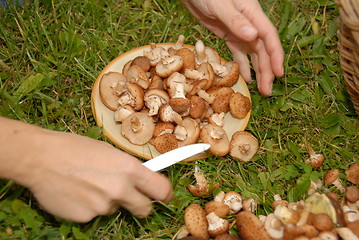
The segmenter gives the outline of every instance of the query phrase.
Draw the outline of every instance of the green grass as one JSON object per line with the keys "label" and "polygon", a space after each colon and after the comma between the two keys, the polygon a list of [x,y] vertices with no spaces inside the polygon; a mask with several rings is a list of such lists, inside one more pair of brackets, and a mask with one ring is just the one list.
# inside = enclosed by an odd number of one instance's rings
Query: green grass
{"label": "green grass", "polygon": [[[290,201],[304,199],[311,179],[322,178],[326,171],[333,168],[341,169],[341,181],[348,186],[344,172],[352,162],[359,162],[359,122],[347,93],[340,66],[336,32],[338,28],[338,10],[333,0],[307,1],[272,0],[263,2],[263,8],[277,27],[286,53],[284,78],[276,79],[272,98],[261,98],[254,83],[249,85],[253,104],[253,112],[247,129],[259,139],[261,147],[253,161],[245,164],[235,161],[229,157],[205,159],[198,162],[211,183],[220,182],[222,191],[235,190],[247,197],[252,196],[260,202],[258,214],[267,214],[272,211],[270,207],[275,193]],[[92,115],[90,104],[91,88],[98,74],[111,60],[120,54],[133,48],[153,42],[175,42],[180,33],[186,36],[186,43],[193,44],[200,38],[207,45],[217,49],[225,59],[230,60],[231,56],[223,40],[217,38],[198,23],[178,1],[147,0],[143,1],[138,0],[38,1],[27,2],[23,8],[0,10],[0,115],[38,125],[48,129],[73,132],[99,139],[106,140],[97,126]],[[86,224],[78,224],[57,219],[41,210],[28,190],[5,180],[0,180],[0,239],[172,239],[183,224],[184,209],[192,202],[204,203],[212,199],[199,199],[188,192],[185,187],[194,182],[192,164],[179,164],[164,172],[172,181],[176,196],[175,200],[167,205],[156,203],[153,214],[145,219],[137,219],[123,210],[111,216],[99,217]],[[303,163],[308,156],[305,143],[311,144],[315,151],[323,153],[326,158],[324,165],[316,170]]]}

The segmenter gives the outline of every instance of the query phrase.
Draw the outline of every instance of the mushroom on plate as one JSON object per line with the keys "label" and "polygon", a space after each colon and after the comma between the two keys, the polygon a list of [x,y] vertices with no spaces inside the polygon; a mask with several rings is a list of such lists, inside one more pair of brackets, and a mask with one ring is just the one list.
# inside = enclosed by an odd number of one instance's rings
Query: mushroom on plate
{"label": "mushroom on plate", "polygon": [[184,48],[181,48],[176,51],[176,55],[181,56],[183,60],[183,70],[188,69],[195,69],[196,65],[195,60],[195,56],[192,50],[191,50],[187,48],[183,47]]}
{"label": "mushroom on plate", "polygon": [[116,87],[116,92],[118,96],[118,102],[120,106],[129,105],[133,107],[136,111],[140,111],[144,106],[144,90],[138,85],[134,83],[128,82],[127,81],[124,85],[120,84],[119,83]]}
{"label": "mushroom on plate", "polygon": [[121,128],[121,133],[123,137],[124,137],[133,144],[138,145],[143,145],[147,143],[152,138],[155,126],[151,117],[150,117],[145,113],[139,112],[135,112],[130,115],[125,119],[123,120]]}
{"label": "mushroom on plate", "polygon": [[177,55],[169,56],[171,55],[166,55],[162,57],[160,62],[156,65],[156,74],[161,77],[169,77],[172,73],[177,72],[178,72],[182,69],[183,65],[183,58]]}
{"label": "mushroom on plate", "polygon": [[233,93],[230,99],[229,104],[230,111],[233,117],[240,119],[242,119],[246,117],[248,113],[251,109],[251,103],[249,97],[245,96],[239,92]]}
{"label": "mushroom on plate", "polygon": [[168,103],[170,99],[166,91],[159,89],[150,89],[145,92],[144,97],[145,106],[148,108],[149,108],[149,116],[152,116],[157,115],[159,110],[161,106]]}
{"label": "mushroom on plate", "polygon": [[217,125],[209,123],[203,127],[200,133],[200,138],[203,143],[207,143],[211,145],[210,149],[209,150],[213,155],[220,156],[225,156],[229,151],[229,139],[227,134],[225,130],[221,127]]}
{"label": "mushroom on plate", "polygon": [[198,122],[193,119],[189,117],[186,117],[175,127],[174,132],[176,139],[178,139],[178,145],[179,147],[187,145],[196,143],[198,140],[200,133],[200,128]]}
{"label": "mushroom on plate", "polygon": [[126,78],[122,73],[116,72],[108,72],[103,75],[100,82],[99,88],[99,92],[101,100],[106,107],[113,111],[116,111],[119,105],[118,98],[118,97],[115,90],[117,85],[121,82],[123,83],[126,82]]}
{"label": "mushroom on plate", "polygon": [[236,131],[232,136],[229,146],[229,154],[234,158],[241,161],[246,162],[250,161],[252,158],[256,153],[258,149],[258,141],[251,133],[244,131]]}
{"label": "mushroom on plate", "polygon": [[130,66],[134,65],[138,65],[140,67],[146,72],[148,72],[150,70],[151,66],[150,60],[147,57],[143,56],[138,56],[136,57],[131,61]]}
{"label": "mushroom on plate", "polygon": [[222,112],[227,113],[230,109],[230,98],[231,100],[233,94],[235,93],[233,89],[229,87],[215,87],[210,89],[206,92],[214,96],[215,98],[214,102],[211,105],[215,113],[220,113]]}
{"label": "mushroom on plate", "polygon": [[131,114],[135,112],[136,112],[132,106],[128,105],[123,105],[125,106],[121,106],[115,111],[114,116],[114,118],[116,122],[121,122]]}
{"label": "mushroom on plate", "polygon": [[178,144],[177,140],[173,134],[169,133],[164,133],[155,137],[151,143],[156,149],[159,153],[164,153],[175,149],[178,148]]}
{"label": "mushroom on plate", "polygon": [[146,73],[140,66],[136,65],[131,65],[133,66],[130,66],[126,73],[126,78],[127,82],[135,83],[142,87],[143,89],[147,89],[149,87],[150,81],[150,80]]}
{"label": "mushroom on plate", "polygon": [[229,61],[224,65],[225,71],[221,70],[214,69],[217,75],[221,77],[213,83],[214,86],[225,87],[231,87],[238,82],[238,81],[240,74],[239,64],[233,61]]}

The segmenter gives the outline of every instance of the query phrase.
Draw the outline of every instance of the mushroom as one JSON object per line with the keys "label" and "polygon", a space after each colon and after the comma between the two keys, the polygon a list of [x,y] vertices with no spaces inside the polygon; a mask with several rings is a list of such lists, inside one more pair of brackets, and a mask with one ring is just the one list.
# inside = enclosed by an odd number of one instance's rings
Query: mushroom
{"label": "mushroom", "polygon": [[195,55],[194,55],[193,51],[187,48],[183,47],[184,48],[181,48],[176,51],[176,55],[181,56],[183,60],[183,69],[195,69],[196,67],[195,59]]}
{"label": "mushroom", "polygon": [[145,71],[143,72],[148,72],[150,70],[151,66],[150,60],[146,57],[144,56],[138,56],[136,57],[130,62],[130,66],[135,65],[139,66],[140,67]]}
{"label": "mushroom", "polygon": [[169,101],[169,103],[173,110],[180,114],[180,115],[185,116],[189,114],[190,106],[190,100],[185,97],[184,92],[184,85],[179,83],[176,83],[174,87],[175,94],[174,95]]}
{"label": "mushroom", "polygon": [[195,119],[202,119],[205,115],[207,111],[207,107],[206,103],[201,97],[197,96],[192,96],[190,99],[190,105],[189,112],[189,116]]}
{"label": "mushroom", "polygon": [[317,179],[316,181],[311,180],[311,185],[307,192],[308,194],[309,195],[315,194],[314,193],[318,190],[316,189],[320,189],[322,186],[322,181],[321,179]]}
{"label": "mushroom", "polygon": [[136,65],[131,65],[133,66],[130,66],[126,73],[126,76],[127,82],[135,83],[142,87],[143,89],[147,89],[149,86],[150,82],[149,78],[146,73],[140,66]]}
{"label": "mushroom", "polygon": [[121,134],[129,141],[133,144],[138,145],[143,145],[149,141],[152,138],[155,126],[151,117],[144,113],[139,112],[135,112],[130,115],[125,119],[123,120],[121,128]]}
{"label": "mushroom", "polygon": [[207,93],[215,96],[215,100],[211,105],[215,113],[219,113],[223,112],[226,113],[230,110],[229,103],[230,105],[230,100],[233,94],[234,94],[234,90],[232,88],[228,87],[222,87],[218,88],[213,88],[208,90]]}
{"label": "mushroom", "polygon": [[219,113],[215,113],[211,114],[208,120],[209,123],[217,125],[221,127],[225,126],[224,125],[224,121],[225,113],[223,112]]}
{"label": "mushroom", "polygon": [[359,163],[354,163],[356,164],[351,165],[348,170],[345,171],[347,178],[348,181],[354,184],[359,185]]}
{"label": "mushroom", "polygon": [[283,205],[278,205],[275,209],[274,213],[276,217],[280,219],[284,224],[297,224],[298,220],[299,220],[299,216],[298,212],[291,210],[287,207]]}
{"label": "mushroom", "polygon": [[232,136],[229,146],[229,155],[236,159],[243,162],[247,162],[251,160],[254,155],[256,154],[258,147],[258,141],[251,133],[244,131],[236,131]]}
{"label": "mushroom", "polygon": [[183,65],[183,60],[180,56],[176,55],[171,56],[167,55],[166,55],[162,57],[160,62],[156,65],[156,74],[161,77],[169,77],[172,73],[177,72],[178,72],[182,69]]}
{"label": "mushroom", "polygon": [[264,223],[264,227],[270,237],[274,239],[282,239],[284,235],[284,231],[285,227],[281,221],[276,217],[274,213],[270,213],[266,218]]}
{"label": "mushroom", "polygon": [[150,89],[145,92],[144,97],[145,106],[148,108],[149,108],[149,116],[152,116],[157,115],[159,110],[161,106],[168,103],[170,99],[166,91],[159,89]]}
{"label": "mushroom", "polygon": [[175,122],[176,124],[180,124],[182,120],[182,117],[178,113],[173,110],[171,106],[167,103],[162,106],[159,111],[159,117],[161,121],[166,122]]}
{"label": "mushroom", "polygon": [[325,185],[327,185],[328,186],[333,184],[340,192],[340,193],[344,193],[345,191],[344,187],[343,186],[339,180],[339,170],[337,169],[331,169],[326,173],[324,177]]}
{"label": "mushroom", "polygon": [[151,142],[159,153],[165,153],[174,149],[178,148],[178,143],[176,138],[173,134],[169,133],[164,133],[155,137],[153,141]]}
{"label": "mushroom", "polygon": [[234,191],[230,191],[226,193],[225,192],[224,200],[223,198],[223,203],[227,204],[229,206],[230,210],[230,214],[235,214],[239,212],[242,208],[242,197],[240,193]]}
{"label": "mushroom", "polygon": [[160,122],[162,121],[158,122],[155,126],[153,136],[155,137],[165,133],[173,133],[175,128],[175,127],[172,123],[164,122]]}
{"label": "mushroom", "polygon": [[221,127],[217,125],[213,124],[206,124],[202,129],[200,133],[200,138],[203,143],[207,143],[211,145],[210,149],[209,150],[213,155],[220,156],[225,156],[229,151],[229,141],[228,136],[225,130]]}
{"label": "mushroom", "polygon": [[126,80],[126,78],[122,73],[116,72],[109,72],[104,74],[101,78],[101,80],[99,86],[99,92],[102,103],[108,108],[113,111],[116,111],[119,105],[118,101],[118,97],[115,91],[116,86],[119,82],[123,82],[123,84]]}
{"label": "mushroom", "polygon": [[257,210],[257,201],[255,199],[251,198],[245,198],[242,202],[242,209],[245,211],[251,211],[249,212],[255,213]]}
{"label": "mushroom", "polygon": [[156,44],[151,43],[150,45],[151,49],[149,50],[145,50],[144,52],[144,56],[148,58],[150,61],[151,66],[156,66],[161,60],[162,56],[170,55],[169,54],[163,47],[157,46],[156,45]]}
{"label": "mushroom", "polygon": [[318,238],[321,240],[338,240],[338,235],[335,233],[331,231],[326,231],[319,233]]}
{"label": "mushroom", "polygon": [[339,236],[344,240],[358,240],[359,238],[359,237],[354,234],[349,228],[345,227],[339,227],[341,228],[337,228],[336,230]]}
{"label": "mushroom", "polygon": [[123,105],[125,106],[121,106],[115,111],[114,116],[114,118],[116,122],[121,122],[131,114],[135,112],[136,112],[132,106],[128,105]]}
{"label": "mushroom", "polygon": [[225,87],[232,87],[238,81],[240,73],[239,64],[233,61],[230,61],[226,63],[225,66],[226,71],[222,72],[218,72],[217,70],[218,74],[217,75],[223,77],[213,83],[214,86]]}
{"label": "mushroom", "polygon": [[189,117],[185,117],[176,127],[174,131],[174,133],[175,137],[179,140],[178,143],[179,146],[183,146],[196,143],[198,140],[200,134],[200,130],[198,122],[193,119]]}
{"label": "mushroom", "polygon": [[286,200],[283,200],[279,194],[277,194],[273,196],[274,200],[272,204],[272,209],[274,209],[275,210],[277,206],[282,205],[286,206],[287,208],[289,204],[290,203]]}
{"label": "mushroom", "polygon": [[212,212],[213,212],[219,217],[224,217],[230,214],[230,209],[228,205],[222,202],[211,201],[206,203],[204,209],[207,215],[208,214]]}
{"label": "mushroom", "polygon": [[324,156],[323,154],[319,154],[315,153],[312,147],[308,144],[306,144],[306,147],[309,154],[309,158],[305,160],[305,162],[314,168],[318,168],[322,165],[324,160]]}
{"label": "mushroom", "polygon": [[184,219],[185,225],[189,233],[194,236],[205,240],[210,238],[208,231],[208,222],[206,218],[206,214],[203,208],[198,204],[192,203],[186,209],[184,215]]}
{"label": "mushroom", "polygon": [[231,113],[233,117],[240,119],[242,119],[246,117],[248,113],[251,109],[251,103],[249,97],[245,96],[239,92],[233,93],[229,101],[229,108]]}
{"label": "mushroom", "polygon": [[208,222],[208,232],[210,236],[215,237],[221,234],[226,233],[229,231],[229,221],[221,218],[218,216],[213,212],[210,213],[206,215],[206,218]]}
{"label": "mushroom", "polygon": [[251,240],[259,240],[257,239],[265,240],[269,240],[272,238],[268,235],[267,231],[265,231],[263,223],[261,222],[257,216],[250,212],[246,211],[240,211],[236,216],[236,225],[239,233],[242,239]]}
{"label": "mushroom", "polygon": [[330,231],[333,229],[334,225],[334,223],[332,219],[328,214],[324,213],[317,213],[319,214],[315,214],[313,219],[312,220],[312,225],[319,231]]}
{"label": "mushroom", "polygon": [[359,188],[355,186],[349,186],[346,188],[345,199],[347,204],[350,209],[354,210],[358,210],[359,198]]}
{"label": "mushroom", "polygon": [[118,101],[120,106],[129,105],[131,106],[137,111],[141,110],[144,106],[144,92],[142,88],[138,85],[134,83],[126,82],[123,86],[119,84],[117,85],[116,90],[116,91],[118,95]]}
{"label": "mushroom", "polygon": [[188,190],[194,195],[198,196],[199,197],[206,197],[211,194],[215,189],[219,187],[219,185],[218,183],[214,183],[212,187],[210,185],[207,181],[206,176],[205,178],[204,174],[198,166],[195,166],[195,171],[194,175],[196,180],[196,184],[194,185],[190,185],[188,186]]}
{"label": "mushroom", "polygon": [[159,89],[163,90],[164,89],[163,84],[162,78],[157,75],[153,75],[155,76],[150,77],[150,83],[148,89]]}

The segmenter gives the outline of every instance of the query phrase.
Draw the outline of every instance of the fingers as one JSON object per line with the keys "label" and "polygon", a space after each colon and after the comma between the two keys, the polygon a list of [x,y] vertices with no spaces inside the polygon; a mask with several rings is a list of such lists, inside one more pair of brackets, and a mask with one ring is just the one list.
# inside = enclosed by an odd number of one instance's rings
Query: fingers
{"label": "fingers", "polygon": [[143,166],[143,171],[137,171],[138,175],[136,176],[135,177],[136,181],[135,182],[135,186],[138,190],[154,200],[162,201],[166,203],[170,201],[173,197],[172,186],[168,178],[163,175],[156,172],[154,172],[144,167]]}
{"label": "fingers", "polygon": [[258,37],[263,40],[265,47],[267,52],[270,57],[271,64],[273,73],[279,77],[283,76],[283,71],[284,51],[279,38],[277,30],[270,20],[260,8],[257,9],[260,11],[253,11],[246,9],[243,10],[243,14],[253,25],[258,31]]}
{"label": "fingers", "polygon": [[259,40],[255,40],[257,41],[254,41],[249,44],[254,51],[252,55],[252,61],[254,69],[256,72],[256,77],[257,81],[258,89],[262,95],[266,96],[270,96],[272,92],[272,88],[274,77],[271,67],[270,57],[269,56],[265,50],[265,47],[263,41]]}
{"label": "fingers", "polygon": [[250,66],[248,58],[246,53],[248,52],[243,48],[243,47],[241,43],[227,41],[227,45],[230,50],[232,53],[235,61],[239,64],[240,70],[240,72],[244,80],[248,83],[252,81],[251,74]]}
{"label": "fingers", "polygon": [[258,31],[248,19],[248,18],[239,11],[233,7],[229,1],[221,2],[218,1],[216,2],[222,6],[215,7],[214,12],[215,10],[218,17],[227,27],[235,37],[241,40],[246,41],[251,41],[257,38],[258,34]]}

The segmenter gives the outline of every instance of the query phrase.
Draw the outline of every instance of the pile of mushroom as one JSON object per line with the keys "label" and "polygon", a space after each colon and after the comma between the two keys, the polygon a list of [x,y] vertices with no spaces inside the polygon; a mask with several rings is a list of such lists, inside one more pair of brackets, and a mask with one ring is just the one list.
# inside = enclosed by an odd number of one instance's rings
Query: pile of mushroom
{"label": "pile of mushroom", "polygon": [[246,117],[251,108],[250,99],[239,92],[235,92],[231,87],[236,84],[240,76],[239,65],[233,61],[225,62],[214,49],[204,45],[202,41],[198,40],[193,50],[184,46],[184,37],[181,35],[174,47],[167,49],[155,44],[151,44],[151,49],[143,51],[143,56],[139,56],[126,63],[121,72],[109,72],[103,75],[100,82],[99,91],[101,99],[104,105],[114,112],[114,119],[121,125],[121,135],[134,145],[141,145],[148,143],[153,144],[158,152],[163,153],[184,145],[202,142],[211,144],[210,152],[214,155],[223,156],[229,153],[235,158],[244,161],[251,159],[258,147],[257,139],[247,132],[238,132],[230,139],[224,128],[224,116],[229,113],[235,118],[241,119]]}
{"label": "pile of mushroom", "polygon": [[[335,183],[336,188],[340,185],[338,189],[339,193],[344,193],[341,197],[328,189],[324,189],[320,179],[315,182],[308,193],[309,197],[305,200],[294,202],[290,202],[282,199],[279,195],[275,195],[272,205],[273,211],[266,216],[262,215],[256,216],[257,206],[257,202],[251,198],[243,198],[240,193],[233,191],[225,192],[221,191],[215,196],[213,200],[206,203],[203,207],[197,203],[192,203],[185,209],[184,220],[185,224],[176,235],[177,239],[186,240],[197,240],[216,239],[214,240],[237,239],[255,240],[259,239],[276,240],[359,240],[359,188],[355,185],[351,185],[343,187],[336,176],[337,170],[334,171],[330,170],[324,175],[324,184],[329,187]],[[359,177],[359,162],[349,167],[346,173],[349,182],[356,184]],[[197,170],[197,183],[202,182],[206,183],[204,175]],[[232,234],[228,231],[235,225],[239,234]],[[325,193],[317,192],[321,188]],[[235,221],[230,222],[231,219]]]}

